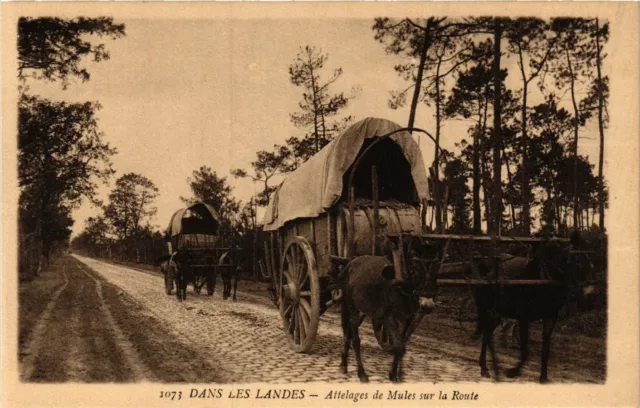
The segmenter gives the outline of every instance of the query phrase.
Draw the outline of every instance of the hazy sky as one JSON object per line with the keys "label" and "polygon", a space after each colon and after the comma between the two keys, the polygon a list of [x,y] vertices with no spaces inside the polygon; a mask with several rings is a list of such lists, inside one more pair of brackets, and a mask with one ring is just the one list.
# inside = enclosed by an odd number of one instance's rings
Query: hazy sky
{"label": "hazy sky", "polygon": [[[201,165],[208,165],[221,176],[227,176],[237,198],[246,202],[258,187],[248,180],[235,180],[228,172],[239,167],[249,170],[256,151],[271,148],[274,143],[284,144],[286,138],[304,133],[290,123],[289,113],[296,111],[303,90],[290,83],[287,69],[301,46],[309,45],[321,48],[330,55],[322,76],[328,77],[334,68],[342,67],[345,74],[334,84],[333,91],[349,91],[354,85],[361,88],[360,94],[345,111],[357,120],[370,116],[386,118],[406,126],[409,109],[391,110],[387,105],[389,91],[408,86],[394,71],[393,66],[401,60],[385,53],[383,45],[373,39],[372,20],[347,19],[313,20],[123,20],[114,15],[115,20],[126,24],[126,36],[116,41],[105,41],[111,54],[110,61],[87,64],[92,77],[88,83],[76,82],[63,92],[59,83],[47,84],[37,81],[28,81],[32,92],[56,99],[75,101],[99,101],[103,108],[98,112],[99,124],[107,140],[119,150],[113,161],[118,177],[128,172],[139,173],[151,179],[161,191],[156,203],[159,212],[151,223],[164,229],[172,213],[183,206],[178,197],[191,195],[186,180]],[[466,134],[468,124],[458,120],[445,122],[442,135],[443,147],[449,149]],[[580,144],[581,154],[588,154],[593,164],[597,156],[596,123],[588,125]],[[433,133],[434,127],[431,108],[421,104],[417,111],[416,126]],[[98,213],[97,209],[86,204],[74,213],[74,233],[80,232],[87,217]],[[423,137],[421,144],[426,165],[432,161],[433,144]],[[512,68],[508,86],[518,90],[517,72]],[[535,88],[530,99],[530,105],[540,101]],[[100,189],[104,200],[112,185]]]}

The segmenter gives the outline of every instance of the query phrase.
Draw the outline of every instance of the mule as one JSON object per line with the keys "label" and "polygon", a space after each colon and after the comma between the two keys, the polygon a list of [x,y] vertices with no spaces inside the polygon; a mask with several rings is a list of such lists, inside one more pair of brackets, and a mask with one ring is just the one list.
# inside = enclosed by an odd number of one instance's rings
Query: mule
{"label": "mule", "polygon": [[[505,275],[514,274],[521,279],[539,279],[541,267],[547,274],[553,283],[542,285],[479,285],[474,288],[473,292],[478,312],[478,328],[482,335],[482,343],[479,363],[482,377],[490,377],[486,362],[486,350],[490,351],[496,380],[500,379],[500,372],[493,342],[493,332],[503,318],[515,319],[519,323],[520,359],[516,366],[509,369],[505,373],[507,377],[512,378],[520,376],[524,365],[528,358],[529,327],[531,322],[541,320],[543,325],[540,375],[539,383],[548,383],[548,364],[551,346],[551,337],[561,309],[567,305],[570,295],[575,294],[580,298],[589,297],[595,291],[592,284],[577,285],[576,282],[584,281],[591,266],[582,256],[572,256],[572,249],[581,248],[580,238],[574,234],[571,246],[565,247],[551,243],[542,244],[532,260],[520,257],[503,257],[502,267]],[[487,263],[479,265],[482,272],[489,273],[491,267]]]}
{"label": "mule", "polygon": [[[368,377],[363,365],[360,350],[359,326],[367,315],[371,317],[375,329],[380,330],[383,324],[390,336],[393,349],[393,359],[389,375],[391,381],[396,382],[400,380],[399,365],[405,353],[405,348],[411,334],[424,315],[430,313],[435,306],[435,274],[419,273],[412,267],[413,273],[408,275],[402,245],[399,249],[391,248],[391,254],[386,256],[359,256],[350,261],[343,271],[342,306],[343,347],[340,368],[341,372],[347,374],[348,348],[353,347],[356,360],[358,376],[361,382],[368,382]],[[409,263],[415,267],[415,263]]]}
{"label": "mule", "polygon": [[237,263],[235,267],[233,266],[237,261],[237,255],[234,250],[230,250],[221,255],[219,261],[219,265],[230,265],[222,269],[221,276],[223,283],[223,300],[228,299],[231,295],[232,289],[233,291],[232,301],[237,301],[237,289],[239,277],[241,273],[241,267]]}
{"label": "mule", "polygon": [[167,295],[171,295],[173,290],[174,280],[174,276],[173,272],[174,270],[172,267],[171,255],[166,255],[156,261],[156,265],[158,264],[160,265],[160,269],[164,276],[165,292]]}
{"label": "mule", "polygon": [[193,272],[188,262],[188,251],[186,248],[182,248],[172,255],[169,263],[169,267],[173,273],[176,289],[176,294],[178,301],[186,300],[187,288],[188,283],[193,280]]}

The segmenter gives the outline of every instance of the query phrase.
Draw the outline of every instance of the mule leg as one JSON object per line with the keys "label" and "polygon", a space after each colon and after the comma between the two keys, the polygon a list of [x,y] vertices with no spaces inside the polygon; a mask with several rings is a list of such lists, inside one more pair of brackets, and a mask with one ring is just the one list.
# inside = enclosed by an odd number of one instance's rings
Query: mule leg
{"label": "mule leg", "polygon": [[181,278],[181,274],[179,270],[175,269],[174,272],[174,277],[176,288],[176,296],[179,301],[183,300],[182,299],[182,291]]}
{"label": "mule leg", "polygon": [[358,376],[361,382],[365,383],[368,382],[368,377],[366,373],[362,362],[360,349],[359,327],[361,320],[359,314],[351,314],[349,321],[350,326],[351,330],[351,341],[356,359],[357,369]]}
{"label": "mule leg", "polygon": [[238,278],[238,272],[236,271],[233,276],[233,301],[237,301],[237,297],[236,292],[237,294]]}
{"label": "mule leg", "polygon": [[480,322],[480,326],[482,329],[482,343],[479,363],[481,368],[481,376],[486,377],[490,377],[486,362],[486,352],[488,347],[492,357],[492,362],[494,370],[496,373],[496,379],[500,378],[499,377],[498,365],[493,342],[493,333],[499,322],[493,319],[483,318]]}
{"label": "mule leg", "polygon": [[390,381],[394,382],[398,382],[401,380],[399,370],[400,372],[400,364],[405,352],[405,343],[403,333],[405,330],[402,329],[395,318],[389,317],[385,319],[385,327],[387,328],[393,344],[393,359],[389,374]]}
{"label": "mule leg", "polygon": [[482,341],[481,350],[479,361],[479,363],[481,370],[481,376],[484,377],[490,377],[486,363],[486,355],[487,341],[483,333]]}
{"label": "mule leg", "polygon": [[499,323],[498,321],[491,329],[488,336],[488,343],[487,343],[492,359],[492,364],[494,369],[495,375],[495,380],[499,382],[500,376],[500,372],[496,352],[495,354],[495,349],[493,339],[493,332]]}
{"label": "mule leg", "polygon": [[506,372],[506,376],[510,378],[514,378],[521,375],[521,370],[525,363],[528,357],[528,347],[529,325],[529,321],[526,319],[520,319],[519,322],[520,346],[520,360],[516,367],[511,368]]}
{"label": "mule leg", "polygon": [[217,272],[214,270],[209,273],[207,277],[207,294],[210,296],[214,295],[216,283],[217,277]]}
{"label": "mule leg", "polygon": [[550,352],[550,348],[551,336],[555,325],[557,320],[557,315],[551,318],[547,318],[543,319],[543,340],[541,354],[541,366],[540,383],[547,383],[548,381],[547,370],[548,372],[548,363]]}
{"label": "mule leg", "polygon": [[184,272],[182,275],[181,281],[182,279],[182,299],[185,300],[186,300],[186,296],[187,292],[189,279],[188,278],[185,274]]}
{"label": "mule leg", "polygon": [[341,353],[341,357],[340,372],[343,374],[347,374],[348,359],[348,355],[349,349],[351,342],[351,331],[349,321],[349,313],[348,306],[346,302],[342,304],[341,311],[341,320],[343,332],[343,348]]}
{"label": "mule leg", "polygon": [[225,300],[229,297],[230,291],[230,280],[229,273],[225,271],[222,275],[223,287],[223,300]]}

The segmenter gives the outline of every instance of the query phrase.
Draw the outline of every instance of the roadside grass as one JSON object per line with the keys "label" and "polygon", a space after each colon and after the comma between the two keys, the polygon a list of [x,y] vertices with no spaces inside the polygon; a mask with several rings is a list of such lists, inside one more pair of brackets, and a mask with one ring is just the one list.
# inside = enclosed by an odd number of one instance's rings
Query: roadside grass
{"label": "roadside grass", "polygon": [[20,360],[24,357],[23,350],[34,326],[45,309],[54,292],[64,284],[64,280],[62,270],[70,259],[66,256],[59,259],[54,263],[43,270],[39,276],[32,280],[19,282],[18,289],[18,347]]}

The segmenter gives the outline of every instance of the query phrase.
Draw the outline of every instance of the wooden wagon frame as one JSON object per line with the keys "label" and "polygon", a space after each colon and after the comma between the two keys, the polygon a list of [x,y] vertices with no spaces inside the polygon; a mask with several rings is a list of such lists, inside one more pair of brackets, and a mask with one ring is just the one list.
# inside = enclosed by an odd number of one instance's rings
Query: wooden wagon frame
{"label": "wooden wagon frame", "polygon": [[[260,264],[271,278],[286,337],[292,349],[297,352],[308,352],[311,348],[317,332],[320,317],[337,299],[339,267],[354,257],[379,253],[379,240],[381,236],[399,243],[403,236],[416,237],[435,247],[436,257],[421,260],[437,268],[439,285],[544,285],[555,284],[542,268],[538,279],[512,279],[503,273],[499,256],[500,247],[506,245],[520,245],[529,257],[535,246],[549,242],[568,243],[568,239],[521,237],[461,235],[427,233],[420,210],[427,201],[426,173],[418,146],[410,133],[421,132],[432,138],[425,130],[403,128],[386,120],[369,118],[357,123],[340,135],[313,158],[315,162],[309,165],[303,164],[295,173],[314,172],[320,167],[319,160],[325,160],[341,146],[351,143],[350,137],[358,143],[356,155],[346,159],[349,165],[343,173],[342,193],[333,202],[316,212],[315,216],[283,218],[278,212],[279,202],[287,197],[280,192],[287,186],[289,193],[297,188],[308,189],[308,185],[301,184],[305,177],[298,177],[288,185],[286,179],[272,198],[264,222],[267,235],[264,245],[265,258]],[[475,267],[481,258],[494,264],[494,274],[481,276]],[[416,191],[409,192],[391,188],[391,192],[400,192],[400,197],[389,194],[390,184],[404,179],[404,187],[413,187]],[[386,338],[383,328],[374,334],[381,346],[387,348]],[[475,250],[484,246],[484,255]]]}

